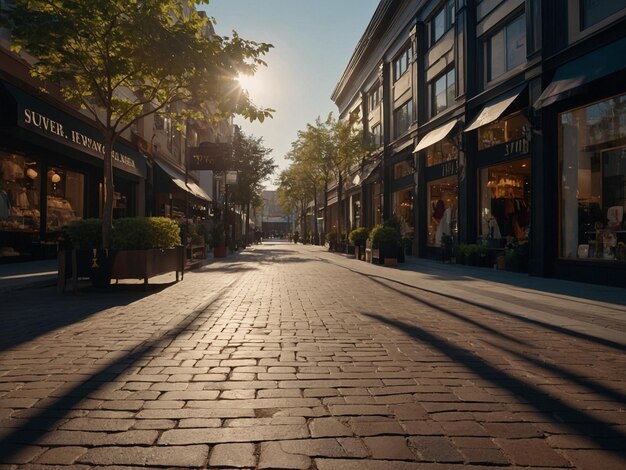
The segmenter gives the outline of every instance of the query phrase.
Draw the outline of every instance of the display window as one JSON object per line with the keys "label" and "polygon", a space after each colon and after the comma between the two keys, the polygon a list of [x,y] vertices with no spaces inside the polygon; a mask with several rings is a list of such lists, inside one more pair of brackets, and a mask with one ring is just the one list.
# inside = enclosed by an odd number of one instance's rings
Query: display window
{"label": "display window", "polygon": [[84,217],[85,183],[85,178],[83,174],[65,169],[54,167],[50,167],[46,175],[47,191],[47,206],[46,229],[49,232],[57,232],[73,221],[80,219]]}
{"label": "display window", "polygon": [[413,213],[413,193],[411,189],[407,189],[392,193],[393,215],[396,216],[400,223],[401,233],[402,237],[412,238],[414,230]]}
{"label": "display window", "polygon": [[[41,168],[38,161],[29,157],[4,152],[0,152],[0,231],[13,232],[38,233],[40,228],[40,217]],[[20,255],[17,251],[11,246],[0,246],[0,257]]]}
{"label": "display window", "polygon": [[399,179],[409,175],[413,174],[413,169],[408,161],[403,161],[394,165],[393,170],[394,179]]}
{"label": "display window", "polygon": [[508,242],[524,242],[528,240],[530,225],[531,194],[530,187],[531,168],[530,159],[522,159],[480,169],[480,236],[487,240],[501,240],[502,247]]}
{"label": "display window", "polygon": [[622,95],[560,114],[559,119],[559,151],[561,186],[560,190],[561,220],[560,255],[565,258],[571,258],[626,262],[626,223],[624,217],[626,210],[626,95]]}
{"label": "display window", "polygon": [[458,156],[458,148],[450,139],[446,138],[441,141],[427,147],[426,152],[426,166],[429,167],[444,163],[456,159]]}
{"label": "display window", "polygon": [[525,115],[520,112],[495,121],[480,127],[478,130],[478,149],[483,150],[498,145],[524,138],[530,127],[529,122]]}
{"label": "display window", "polygon": [[442,236],[451,236],[456,239],[458,232],[458,177],[455,176],[428,182],[428,197],[429,205],[428,210],[429,216],[427,245],[437,247],[441,246]]}

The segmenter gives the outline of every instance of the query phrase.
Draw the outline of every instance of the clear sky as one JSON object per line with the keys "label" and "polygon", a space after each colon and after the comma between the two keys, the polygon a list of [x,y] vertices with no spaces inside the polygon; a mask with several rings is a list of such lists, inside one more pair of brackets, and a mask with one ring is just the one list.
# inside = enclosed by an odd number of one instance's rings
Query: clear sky
{"label": "clear sky", "polygon": [[274,48],[264,57],[269,67],[260,69],[254,79],[247,83],[252,100],[258,105],[275,109],[275,117],[260,124],[237,119],[244,132],[264,139],[266,147],[273,149],[272,156],[281,169],[289,166],[284,157],[297,137],[297,132],[320,116],[324,118],[331,111],[337,116],[337,109],[330,97],[380,0],[210,0],[209,5],[203,7],[216,21],[215,31],[222,36],[230,36],[233,29],[245,39],[274,44]]}

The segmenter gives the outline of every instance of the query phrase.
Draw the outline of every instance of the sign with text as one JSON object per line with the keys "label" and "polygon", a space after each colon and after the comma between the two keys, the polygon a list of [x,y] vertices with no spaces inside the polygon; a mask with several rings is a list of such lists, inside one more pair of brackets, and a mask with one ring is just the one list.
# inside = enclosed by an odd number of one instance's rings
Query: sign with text
{"label": "sign with text", "polygon": [[188,148],[188,166],[189,170],[201,170],[224,171],[228,170],[232,152],[232,145],[228,143],[208,143],[199,147],[192,147]]}

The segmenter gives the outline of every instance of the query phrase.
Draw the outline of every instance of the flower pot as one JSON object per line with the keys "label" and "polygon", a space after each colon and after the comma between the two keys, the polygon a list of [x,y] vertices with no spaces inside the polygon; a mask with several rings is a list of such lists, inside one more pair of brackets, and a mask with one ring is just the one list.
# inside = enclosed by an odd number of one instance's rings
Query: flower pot
{"label": "flower pot", "polygon": [[213,250],[213,254],[215,258],[223,258],[227,256],[228,252],[228,248],[224,245],[220,245],[218,246],[214,246]]}
{"label": "flower pot", "polygon": [[396,258],[385,257],[384,260],[384,266],[387,267],[396,267],[398,262],[398,259]]}

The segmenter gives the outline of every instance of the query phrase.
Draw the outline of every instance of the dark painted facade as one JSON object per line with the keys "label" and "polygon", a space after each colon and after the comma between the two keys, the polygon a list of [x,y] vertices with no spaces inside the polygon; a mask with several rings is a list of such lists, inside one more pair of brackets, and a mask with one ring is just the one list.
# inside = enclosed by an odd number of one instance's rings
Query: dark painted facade
{"label": "dark painted facade", "polygon": [[[479,243],[489,247],[491,266],[499,253],[520,253],[521,263],[517,268],[534,275],[626,286],[626,3],[620,2],[513,0],[480,0],[394,1],[382,0],[332,96],[343,118],[358,109],[363,113],[364,128],[372,140],[380,142],[381,177],[362,186],[364,206],[378,205],[384,219],[394,215],[402,220],[404,235],[412,238],[414,255],[438,258],[451,239],[456,244]],[[371,185],[380,185],[380,200],[372,200]],[[374,218],[362,217],[361,225],[373,226]]]}

